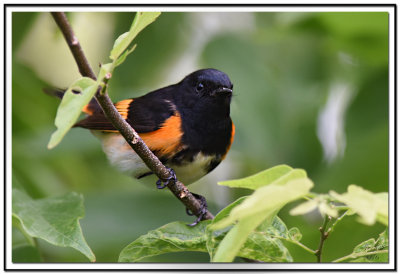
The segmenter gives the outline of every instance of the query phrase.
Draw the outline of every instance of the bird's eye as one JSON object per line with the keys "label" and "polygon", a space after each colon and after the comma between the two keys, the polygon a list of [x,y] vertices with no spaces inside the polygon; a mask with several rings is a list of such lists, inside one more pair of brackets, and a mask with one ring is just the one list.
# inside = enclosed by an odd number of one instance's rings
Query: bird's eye
{"label": "bird's eye", "polygon": [[200,82],[199,82],[196,87],[197,92],[198,91],[202,91],[204,87],[204,85]]}

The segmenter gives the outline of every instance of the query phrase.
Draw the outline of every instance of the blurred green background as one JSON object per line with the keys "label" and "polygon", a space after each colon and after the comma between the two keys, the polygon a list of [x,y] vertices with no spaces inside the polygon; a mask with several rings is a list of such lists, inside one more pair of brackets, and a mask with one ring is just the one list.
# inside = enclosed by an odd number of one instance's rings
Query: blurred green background
{"label": "blurred green background", "polygon": [[[197,69],[211,67],[227,72],[234,84],[234,94],[231,111],[231,116],[236,125],[236,138],[227,159],[212,173],[188,188],[207,197],[211,212],[215,213],[248,191],[230,189],[216,185],[217,181],[244,177],[279,164],[305,169],[315,184],[313,191],[324,193],[332,189],[340,193],[344,192],[349,184],[356,184],[374,192],[388,191],[388,14],[364,12],[284,13],[179,13],[165,12],[136,38],[137,48],[124,64],[116,70],[110,83],[110,96],[114,101],[142,95],[154,89],[180,81],[184,76]],[[52,150],[46,149],[51,133],[55,130],[54,119],[59,101],[44,94],[41,88],[52,86],[65,88],[79,75],[71,54],[49,13],[31,13],[13,12],[12,17],[12,169],[13,181],[23,186],[33,198],[42,198],[74,191],[84,194],[86,215],[81,221],[84,236],[95,254],[98,262],[115,262],[121,250],[136,238],[150,230],[176,220],[191,222],[193,218],[185,215],[183,206],[166,190],[157,190],[154,183],[149,187],[120,173],[109,165],[98,141],[89,131],[77,128],[70,131],[59,146]],[[107,55],[117,37],[129,29],[135,13],[70,13],[68,16],[94,69],[98,70],[98,64],[110,62]],[[385,228],[378,224],[370,227],[357,223],[355,217],[348,217],[338,225],[326,243],[322,260],[327,261],[349,254],[355,245],[378,234]],[[303,234],[302,242],[315,250],[319,241],[319,227],[322,221],[317,212],[294,217],[287,214],[293,203],[283,209],[279,214],[289,227],[298,226]],[[46,262],[88,262],[84,256],[72,249],[55,247],[43,241],[39,241],[42,260]],[[145,262],[209,262],[208,254],[192,252],[147,258]],[[288,246],[295,261],[314,262],[316,258],[293,246]],[[17,231],[13,231],[14,244],[21,240]]]}

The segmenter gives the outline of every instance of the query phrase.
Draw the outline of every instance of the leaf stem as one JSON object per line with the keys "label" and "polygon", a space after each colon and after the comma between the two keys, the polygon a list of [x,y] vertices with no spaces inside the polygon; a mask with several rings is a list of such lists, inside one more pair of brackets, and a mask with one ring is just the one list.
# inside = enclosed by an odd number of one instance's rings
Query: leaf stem
{"label": "leaf stem", "polygon": [[296,241],[282,237],[278,236],[273,236],[275,237],[288,242],[294,244],[298,246],[306,251],[311,254],[315,254],[316,252],[316,251],[310,248],[298,241]]}
{"label": "leaf stem", "polygon": [[306,246],[300,242],[296,241],[289,241],[292,242],[294,244],[295,244],[302,248],[311,254],[315,254],[315,250],[312,249]]}
{"label": "leaf stem", "polygon": [[291,238],[287,238],[280,236],[276,235],[272,235],[265,233],[261,233],[267,236],[282,240],[283,240],[287,242],[294,244],[298,246],[311,254],[315,254],[316,251],[310,248],[298,241],[292,240]]}
{"label": "leaf stem", "polygon": [[[152,152],[143,141],[137,133],[121,116],[106,92],[102,93],[102,88],[96,93],[95,97],[102,108],[106,116],[125,139],[132,148],[140,157],[154,174],[159,178],[164,181],[170,176],[170,172]],[[85,56],[78,39],[75,35],[69,23],[67,18],[63,12],[52,12],[51,14],[62,32],[69,47],[75,59],[81,75],[97,80]],[[183,183],[178,180],[174,183],[170,183],[167,185],[171,192],[192,212],[198,217],[201,215],[201,204],[192,194]],[[215,218],[208,210],[202,220]],[[103,83],[105,88],[106,88],[107,84]]]}

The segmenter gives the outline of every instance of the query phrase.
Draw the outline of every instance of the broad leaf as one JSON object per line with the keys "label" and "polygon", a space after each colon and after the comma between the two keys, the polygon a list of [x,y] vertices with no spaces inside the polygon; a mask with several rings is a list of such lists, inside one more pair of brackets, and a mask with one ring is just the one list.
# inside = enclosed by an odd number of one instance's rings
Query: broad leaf
{"label": "broad leaf", "polygon": [[189,227],[183,222],[174,222],[163,226],[155,230],[149,231],[147,234],[140,237],[122,250],[119,257],[119,262],[136,262],[146,257],[172,252],[191,251],[200,251],[207,252],[206,247],[205,227],[212,221],[203,221],[193,227]]}
{"label": "broad leaf", "polygon": [[71,247],[81,252],[91,261],[95,261],[95,256],[87,244],[82,234],[81,228],[79,224],[79,219],[83,218],[84,214],[83,199],[81,195],[74,193],[69,193],[59,197],[34,200],[30,198],[27,194],[18,189],[14,188],[12,198],[12,206],[13,218],[15,218],[14,224],[19,223],[23,233],[33,237],[40,238],[54,245],[64,247]]}
{"label": "broad leaf", "polygon": [[[280,239],[284,239],[289,237],[289,232],[287,229],[285,224],[276,216],[272,220],[264,221],[255,231],[251,232],[237,254],[237,256],[265,262],[292,262],[292,257],[286,248],[282,243]],[[215,231],[207,230],[208,235],[207,246],[211,257],[213,261],[221,261],[216,253],[216,251],[221,242],[229,231],[229,229]],[[219,252],[225,256],[231,253],[230,249]]]}
{"label": "broad leaf", "polygon": [[155,21],[157,17],[162,13],[159,12],[137,12],[137,13],[129,31],[119,36],[115,42],[112,50],[109,57],[113,60],[116,60],[127,48],[140,31],[141,31],[148,25]]}
{"label": "broad leaf", "polygon": [[298,179],[292,180],[283,185],[277,185],[273,184],[258,188],[252,195],[247,197],[242,203],[233,209],[228,217],[223,219],[218,222],[212,224],[212,228],[219,229],[227,226],[238,220],[254,215],[274,212],[288,203],[306,195],[312,187],[314,185],[309,179],[306,178],[302,179]]}
{"label": "broad leaf", "polygon": [[217,184],[233,187],[253,189],[254,190],[266,185],[273,184],[283,184],[288,181],[294,179],[306,178],[307,176],[306,172],[301,169],[294,169],[286,165],[279,165],[250,176],[245,178],[220,182]]}
{"label": "broad leaf", "polygon": [[[209,252],[210,257],[214,256],[217,248],[221,241],[228,232],[231,227],[216,231],[209,230],[207,226],[214,220],[200,222],[196,227],[188,227],[184,222],[176,222],[168,224],[150,232],[140,237],[122,250],[119,259],[120,262],[138,262],[144,258],[171,252],[192,251]],[[283,222],[276,216],[271,222],[265,222],[249,235],[239,252],[239,256],[257,260],[272,262],[289,262],[293,260],[285,247],[280,241],[281,238],[289,238],[290,234]],[[216,217],[216,220],[228,214],[233,207],[245,199],[241,198],[222,210]]]}
{"label": "broad leaf", "polygon": [[298,179],[294,179],[287,181],[278,178],[273,181],[280,184],[273,183],[259,188],[250,196],[249,196],[238,205],[231,210],[228,216],[211,224],[209,228],[212,230],[217,230],[225,228],[236,222],[237,222],[220,243],[214,257],[212,259],[216,262],[231,262],[239,253],[248,236],[259,226],[265,222],[268,227],[276,214],[282,207],[288,203],[306,195],[314,184],[308,178]]}
{"label": "broad leaf", "polygon": [[380,233],[378,238],[376,240],[372,238],[361,243],[356,246],[351,254],[336,260],[333,262],[342,262],[346,261],[353,262],[388,262],[388,234],[386,229],[384,232]]}
{"label": "broad leaf", "polygon": [[[58,107],[57,114],[55,120],[55,124],[57,129],[52,135],[49,142],[48,147],[50,149],[55,147],[62,139],[69,130],[75,123],[79,117],[82,109],[91,99],[94,95],[97,89],[97,83],[92,79],[87,77],[83,77],[74,82],[68,89],[65,93],[62,99],[60,106]],[[71,90],[78,90],[80,93],[75,93]]]}
{"label": "broad leaf", "polygon": [[310,212],[318,208],[318,201],[315,199],[311,199],[296,206],[295,208],[291,209],[289,213],[292,215],[302,215]]}
{"label": "broad leaf", "polygon": [[332,205],[331,206],[330,202],[324,197],[328,195],[318,195],[318,196],[312,199],[300,204],[291,210],[290,213],[292,215],[300,215],[308,213],[314,210],[314,209],[318,209],[322,216],[328,215],[337,218],[338,214],[338,212],[336,208]]}
{"label": "broad leaf", "polygon": [[241,197],[224,208],[216,215],[212,221],[212,223],[216,223],[225,218],[228,217],[233,208],[234,208],[243,202],[248,196],[244,196],[242,197]]}
{"label": "broad leaf", "polygon": [[330,191],[330,195],[334,198],[341,202],[345,203],[349,208],[355,212],[361,217],[359,220],[361,222],[368,225],[373,225],[377,221],[378,221],[387,226],[388,224],[388,193],[379,193],[375,194],[358,186],[354,185],[349,185],[347,193],[339,194],[333,191]]}
{"label": "broad leaf", "polygon": [[239,252],[253,230],[267,217],[264,213],[262,217],[261,213],[260,215],[253,215],[247,216],[241,219],[237,224],[233,226],[220,243],[212,260],[214,262],[231,262],[234,260],[235,256],[239,256]]}

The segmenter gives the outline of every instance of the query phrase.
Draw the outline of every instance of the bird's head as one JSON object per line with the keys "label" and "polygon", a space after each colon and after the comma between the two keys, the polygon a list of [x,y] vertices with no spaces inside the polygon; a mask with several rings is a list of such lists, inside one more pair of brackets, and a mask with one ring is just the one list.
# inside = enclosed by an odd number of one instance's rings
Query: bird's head
{"label": "bird's head", "polygon": [[185,86],[185,92],[193,95],[198,98],[199,101],[206,101],[212,104],[225,104],[229,105],[230,101],[231,101],[233,85],[228,76],[224,72],[214,69],[202,69],[194,72],[188,75],[183,79],[181,83]]}

